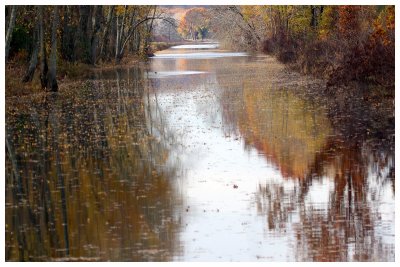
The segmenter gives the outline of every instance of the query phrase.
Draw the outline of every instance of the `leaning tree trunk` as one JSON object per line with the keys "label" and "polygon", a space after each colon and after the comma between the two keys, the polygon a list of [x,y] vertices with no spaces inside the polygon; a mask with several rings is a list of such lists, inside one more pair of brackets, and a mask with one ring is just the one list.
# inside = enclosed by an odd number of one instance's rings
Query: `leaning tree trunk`
{"label": "leaning tree trunk", "polygon": [[12,9],[10,17],[9,25],[7,31],[6,37],[6,41],[5,62],[7,62],[9,53],[10,45],[12,37],[12,35],[15,25],[16,16],[17,10],[17,6],[12,6]]}
{"label": "leaning tree trunk", "polygon": [[37,9],[38,13],[39,27],[39,33],[40,53],[40,75],[41,85],[44,90],[47,86],[47,75],[48,69],[47,60],[46,49],[44,40],[44,36],[43,15],[43,6],[38,6]]}
{"label": "leaning tree trunk", "polygon": [[31,82],[33,78],[38,62],[39,44],[40,35],[39,24],[37,23],[35,27],[34,36],[34,45],[29,64],[28,68],[22,80],[22,82],[26,83],[27,82]]}
{"label": "leaning tree trunk", "polygon": [[54,15],[52,28],[51,43],[51,49],[49,69],[47,76],[47,89],[51,91],[55,92],[58,90],[58,86],[56,78],[56,68],[57,46],[57,31],[59,18],[58,9],[58,5],[54,6]]}

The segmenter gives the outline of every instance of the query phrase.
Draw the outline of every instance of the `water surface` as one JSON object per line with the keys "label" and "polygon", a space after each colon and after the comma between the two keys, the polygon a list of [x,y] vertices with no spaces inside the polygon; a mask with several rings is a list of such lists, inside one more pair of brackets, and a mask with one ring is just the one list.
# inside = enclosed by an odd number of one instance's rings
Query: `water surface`
{"label": "water surface", "polygon": [[325,106],[296,92],[307,86],[321,86],[317,81],[287,72],[270,57],[257,57],[215,49],[215,45],[204,47],[175,47],[155,55],[147,66],[97,72],[93,80],[73,83],[63,88],[59,93],[6,99],[6,260],[17,260],[196,261],[394,261],[394,197],[394,146],[376,138],[348,139],[332,121]]}

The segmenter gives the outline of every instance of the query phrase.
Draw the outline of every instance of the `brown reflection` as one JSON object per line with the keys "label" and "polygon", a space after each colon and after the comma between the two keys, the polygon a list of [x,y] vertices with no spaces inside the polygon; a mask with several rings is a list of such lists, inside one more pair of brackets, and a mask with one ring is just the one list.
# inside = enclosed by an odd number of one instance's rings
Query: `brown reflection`
{"label": "brown reflection", "polygon": [[[381,202],[379,191],[394,196],[394,192],[383,191],[385,183],[395,183],[392,176],[394,169],[394,157],[387,151],[375,151],[368,145],[352,142],[348,142],[332,137],[328,142],[323,152],[316,156],[316,164],[310,170],[315,177],[327,176],[333,180],[334,186],[330,193],[327,211],[324,213],[302,203],[300,214],[301,222],[296,229],[298,258],[303,260],[326,261],[366,261],[389,260],[394,258],[394,245],[384,241],[381,233],[377,235],[375,228],[385,223],[394,223],[382,221],[382,216],[377,203]],[[308,187],[313,183],[310,179]]]}
{"label": "brown reflection", "polygon": [[184,59],[180,59],[178,58],[176,59],[175,60],[176,64],[176,68],[175,69],[179,71],[185,71],[189,69],[189,67],[187,63],[188,63],[188,60],[183,58]]}
{"label": "brown reflection", "polygon": [[[267,183],[260,185],[256,200],[259,215],[266,217],[268,231],[284,234],[290,230],[296,239],[293,245],[297,260],[306,261],[389,261],[394,259],[394,244],[384,238],[385,234],[381,232],[383,228],[392,227],[393,221],[384,219],[384,211],[380,210],[379,205],[384,197],[394,198],[394,190],[386,190],[388,182],[391,189],[394,189],[394,156],[386,151],[376,151],[369,145],[362,145],[343,141],[342,139],[331,138],[322,152],[315,156],[314,166],[310,166],[308,177],[292,184]],[[334,183],[326,200],[325,192],[321,192],[320,199],[312,200],[308,199],[313,184],[322,179],[323,176]],[[299,216],[298,220],[292,221],[295,214]]]}
{"label": "brown reflection", "polygon": [[[292,236],[294,240],[292,246],[296,259],[302,261],[389,261],[394,260],[393,220],[384,218],[384,212],[379,205],[385,202],[383,198],[394,199],[394,143],[386,144],[385,140],[371,140],[348,138],[342,135],[336,135],[324,110],[311,101],[307,101],[284,89],[269,89],[245,80],[240,85],[230,86],[223,90],[221,100],[226,134],[241,135],[247,148],[254,148],[274,166],[278,168],[284,178],[290,177],[295,179],[287,179],[280,182],[269,182],[269,176],[265,184],[260,184],[256,197],[257,210],[260,216],[265,216],[267,235]],[[313,192],[317,199],[310,199],[311,191],[316,182],[325,183],[332,183],[328,193]],[[361,132],[366,130],[361,128],[351,135],[362,136]],[[222,80],[222,84],[227,85],[228,81]],[[341,124],[342,129],[348,126]]]}
{"label": "brown reflection", "polygon": [[24,99],[7,99],[6,112],[6,261],[77,260],[147,261],[168,261],[180,246],[176,234],[180,226],[175,210],[178,201],[172,179],[178,167],[166,166],[168,151],[164,145],[150,133],[146,121],[145,93],[140,69],[117,70],[109,79],[75,84],[63,90],[57,95],[37,95]]}
{"label": "brown reflection", "polygon": [[[237,107],[234,111],[230,106],[227,110],[224,104],[224,117],[228,125],[237,125],[239,131],[244,139],[246,147],[252,147],[256,148],[258,152],[264,155],[266,159],[278,167],[284,177],[298,178],[302,179],[306,177],[310,166],[314,164],[315,154],[321,150],[325,144],[327,138],[331,131],[329,121],[321,109],[314,104],[301,99],[288,90],[276,90],[272,89],[255,87],[245,84],[241,92],[237,90],[235,96],[230,96],[232,91],[226,90],[224,97],[231,98],[241,98],[243,103],[237,103]],[[238,97],[238,93],[243,95]]]}

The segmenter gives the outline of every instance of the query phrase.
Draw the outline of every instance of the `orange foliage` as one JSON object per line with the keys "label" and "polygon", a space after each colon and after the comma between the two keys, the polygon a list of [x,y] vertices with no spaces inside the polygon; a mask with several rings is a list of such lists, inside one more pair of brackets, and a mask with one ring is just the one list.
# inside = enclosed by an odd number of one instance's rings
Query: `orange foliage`
{"label": "orange foliage", "polygon": [[378,42],[382,42],[383,45],[388,46],[394,44],[395,21],[395,15],[394,6],[389,6],[382,15],[384,16],[379,16],[375,21],[373,27],[374,27],[374,31],[371,36],[371,41],[374,43]]}
{"label": "orange foliage", "polygon": [[339,31],[344,38],[346,38],[351,39],[352,37],[357,36],[357,31],[358,33],[359,27],[358,17],[360,10],[360,6],[340,6],[339,9]]}
{"label": "orange foliage", "polygon": [[191,8],[185,13],[184,14],[181,19],[179,24],[178,31],[180,33],[183,35],[190,35],[190,37],[193,37],[194,33],[198,28],[207,27],[209,20],[207,13],[205,8]]}

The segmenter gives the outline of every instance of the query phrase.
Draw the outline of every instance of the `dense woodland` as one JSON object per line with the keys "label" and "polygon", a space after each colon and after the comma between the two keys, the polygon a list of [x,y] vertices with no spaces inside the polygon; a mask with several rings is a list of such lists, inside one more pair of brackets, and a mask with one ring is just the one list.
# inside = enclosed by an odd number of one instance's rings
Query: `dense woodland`
{"label": "dense woodland", "polygon": [[279,60],[285,63],[291,63],[303,73],[318,73],[328,79],[328,86],[346,84],[353,81],[376,84],[386,88],[388,92],[394,93],[395,63],[395,13],[394,6],[241,6],[222,6],[211,9],[210,24],[216,38],[232,48],[240,50],[259,51],[275,54]]}
{"label": "dense woodland", "polygon": [[166,42],[178,39],[195,40],[214,39],[220,41],[221,45],[232,49],[267,53],[276,55],[279,60],[290,65],[307,74],[316,74],[326,79],[328,87],[334,85],[345,85],[351,82],[378,85],[386,95],[394,96],[395,60],[395,15],[394,6],[218,6],[186,8],[184,13],[177,19],[165,7],[146,6],[6,6],[6,60],[20,60],[27,66],[22,82],[31,82],[36,69],[40,69],[40,77],[41,87],[53,91],[57,91],[57,66],[73,66],[66,63],[102,64],[108,62],[120,63],[123,57],[130,55],[148,55],[151,42],[156,31]]}
{"label": "dense woodland", "polygon": [[6,62],[11,56],[15,60],[21,60],[29,61],[22,82],[32,82],[36,68],[40,68],[40,79],[42,88],[52,91],[57,91],[58,87],[56,76],[56,70],[60,62],[83,63],[91,65],[113,61],[118,64],[126,54],[146,55],[149,51],[149,44],[155,20],[161,20],[172,25],[175,23],[174,19],[162,12],[155,6],[6,6],[7,31],[6,36]]}

